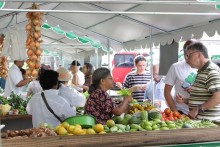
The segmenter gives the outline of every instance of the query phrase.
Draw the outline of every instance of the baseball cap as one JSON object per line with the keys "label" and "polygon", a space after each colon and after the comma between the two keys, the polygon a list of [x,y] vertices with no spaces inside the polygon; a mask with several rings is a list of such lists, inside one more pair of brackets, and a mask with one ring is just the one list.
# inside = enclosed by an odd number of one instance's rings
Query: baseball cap
{"label": "baseball cap", "polygon": [[61,81],[69,81],[71,78],[71,76],[69,72],[66,68],[62,67],[61,66],[58,70],[57,68],[58,75],[59,73],[58,80]]}
{"label": "baseball cap", "polygon": [[80,63],[76,60],[72,61],[73,62],[69,65],[80,66]]}

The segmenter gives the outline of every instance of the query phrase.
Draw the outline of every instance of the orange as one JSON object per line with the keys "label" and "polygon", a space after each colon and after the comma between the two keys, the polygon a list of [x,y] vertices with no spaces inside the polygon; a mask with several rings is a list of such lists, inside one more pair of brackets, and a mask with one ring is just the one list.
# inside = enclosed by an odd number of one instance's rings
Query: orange
{"label": "orange", "polygon": [[93,129],[98,133],[102,132],[103,130],[104,132],[104,126],[101,124],[97,124],[93,126]]}

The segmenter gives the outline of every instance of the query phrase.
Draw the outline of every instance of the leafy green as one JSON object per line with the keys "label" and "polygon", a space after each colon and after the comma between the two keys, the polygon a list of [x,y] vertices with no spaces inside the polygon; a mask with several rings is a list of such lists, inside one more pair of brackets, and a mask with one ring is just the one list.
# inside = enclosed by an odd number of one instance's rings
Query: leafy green
{"label": "leafy green", "polygon": [[3,97],[0,97],[0,99],[2,102],[2,104],[9,104],[11,106],[11,110],[17,109],[19,110],[19,114],[27,114],[26,109],[27,104],[29,100],[29,98],[27,101],[23,100],[20,96],[15,94],[12,92],[9,98],[7,99]]}
{"label": "leafy green", "polygon": [[127,89],[123,89],[117,92],[119,95],[126,96],[130,96],[131,94],[131,92]]}

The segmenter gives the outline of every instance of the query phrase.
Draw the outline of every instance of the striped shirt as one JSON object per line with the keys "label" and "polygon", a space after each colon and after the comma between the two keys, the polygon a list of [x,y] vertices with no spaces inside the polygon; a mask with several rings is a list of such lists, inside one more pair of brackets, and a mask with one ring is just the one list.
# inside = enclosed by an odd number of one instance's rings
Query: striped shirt
{"label": "striped shirt", "polygon": [[[210,61],[208,61],[201,70],[198,70],[198,74],[195,81],[193,85],[190,93],[189,104],[189,109],[191,110],[199,105],[203,104],[204,103],[213,96],[213,92],[220,91],[220,70],[218,66]],[[206,109],[204,113],[199,113],[197,117],[199,118],[197,119],[219,120],[220,120],[220,105],[218,105],[213,108],[207,110]]]}
{"label": "striped shirt", "polygon": [[[124,89],[125,88],[130,88],[136,85],[146,85],[148,81],[149,82],[151,79],[151,74],[147,72],[143,74],[137,74],[135,70],[134,72],[131,72],[127,74],[123,84]],[[145,91],[137,91],[132,93],[132,97],[138,101],[139,102],[143,102],[144,98],[144,95]]]}

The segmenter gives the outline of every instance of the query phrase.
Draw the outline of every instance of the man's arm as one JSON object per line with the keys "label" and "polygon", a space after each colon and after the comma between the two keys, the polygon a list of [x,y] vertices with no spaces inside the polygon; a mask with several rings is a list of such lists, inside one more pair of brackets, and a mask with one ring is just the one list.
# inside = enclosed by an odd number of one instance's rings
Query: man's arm
{"label": "man's arm", "polygon": [[164,96],[168,105],[172,111],[177,111],[173,98],[171,94],[171,89],[172,91],[173,86],[166,84],[165,85],[164,92]]}
{"label": "man's arm", "polygon": [[21,87],[25,85],[31,81],[33,80],[29,78],[27,79],[25,79],[21,81],[17,84],[16,83],[16,87]]}
{"label": "man's arm", "polygon": [[[212,97],[208,99],[205,103],[204,103],[199,107],[203,110],[207,110],[212,108],[218,105],[219,103],[220,105],[220,91],[217,91],[213,93]],[[197,116],[199,112],[199,108],[197,107],[195,108],[189,112],[189,116],[192,118],[196,118],[196,116]]]}

